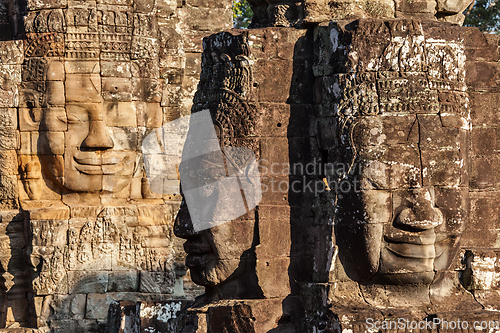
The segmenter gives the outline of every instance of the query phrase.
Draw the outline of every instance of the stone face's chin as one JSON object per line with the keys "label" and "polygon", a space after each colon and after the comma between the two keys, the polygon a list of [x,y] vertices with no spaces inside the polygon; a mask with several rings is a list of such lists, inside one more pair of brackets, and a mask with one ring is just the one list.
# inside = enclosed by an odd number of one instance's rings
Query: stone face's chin
{"label": "stone face's chin", "polygon": [[221,260],[217,258],[215,254],[211,253],[206,254],[189,254],[186,258],[186,265],[190,270],[192,279],[194,283],[207,287],[217,286],[227,281],[230,277],[235,278],[239,274],[235,274],[239,263],[235,260]]}
{"label": "stone face's chin", "polygon": [[238,267],[238,263],[234,268],[232,264],[232,260],[221,260],[217,254],[216,254],[210,238],[210,233],[206,232],[200,235],[192,235],[183,245],[184,249],[188,255],[187,256],[185,262],[186,265],[190,270],[193,281],[197,284],[205,286],[215,286],[223,282],[231,276],[235,272]]}

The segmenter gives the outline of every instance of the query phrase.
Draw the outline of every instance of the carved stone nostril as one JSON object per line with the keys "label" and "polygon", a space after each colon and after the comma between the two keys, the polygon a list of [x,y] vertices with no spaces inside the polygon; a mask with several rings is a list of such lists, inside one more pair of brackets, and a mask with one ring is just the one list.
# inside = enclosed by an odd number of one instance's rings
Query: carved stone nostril
{"label": "carved stone nostril", "polygon": [[109,134],[109,130],[101,119],[96,121],[90,121],[89,129],[89,133],[85,139],[82,143],[83,147],[91,148],[110,149],[114,147],[114,143],[112,139]]}
{"label": "carved stone nostril", "polygon": [[407,208],[402,211],[396,218],[394,222],[395,226],[402,226],[417,230],[426,230],[430,229],[435,228],[442,224],[444,220],[442,213],[439,209],[432,207],[428,207],[431,208],[425,211],[416,209]]}

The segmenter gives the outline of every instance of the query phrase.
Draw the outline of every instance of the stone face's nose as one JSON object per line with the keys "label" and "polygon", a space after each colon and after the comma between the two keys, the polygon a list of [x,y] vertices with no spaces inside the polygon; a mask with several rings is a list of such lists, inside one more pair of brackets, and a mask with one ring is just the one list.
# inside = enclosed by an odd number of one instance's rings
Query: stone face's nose
{"label": "stone face's nose", "polygon": [[103,119],[102,106],[98,104],[97,107],[88,107],[89,121],[89,132],[87,136],[82,143],[82,148],[99,149],[110,149],[114,147],[114,143],[111,137],[110,138],[109,130],[105,123]]}
{"label": "stone face's nose", "polygon": [[89,133],[85,139],[82,143],[82,147],[86,148],[101,149],[110,149],[114,147],[114,143],[109,134],[109,131],[104,121],[100,120],[101,121],[89,120]]}
{"label": "stone face's nose", "polygon": [[184,199],[181,204],[180,208],[175,219],[174,228],[174,233],[176,237],[183,238],[187,238],[195,234],[192,223],[188,208]]}
{"label": "stone face's nose", "polygon": [[399,226],[417,230],[426,230],[434,228],[440,225],[445,221],[442,213],[438,208],[434,206],[430,193],[426,190],[414,191],[414,196],[410,198],[411,206],[401,211],[394,221],[395,227]]}

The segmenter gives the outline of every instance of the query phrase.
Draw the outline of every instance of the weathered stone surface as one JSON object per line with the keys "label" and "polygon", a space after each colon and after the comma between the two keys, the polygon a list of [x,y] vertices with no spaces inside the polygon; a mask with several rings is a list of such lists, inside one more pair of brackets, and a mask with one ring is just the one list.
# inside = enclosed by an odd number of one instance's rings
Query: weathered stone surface
{"label": "weathered stone surface", "polygon": [[[312,106],[306,102],[296,90],[290,90],[293,74],[293,45],[304,36],[302,31],[295,33],[277,29],[266,29],[255,33],[251,31],[234,34],[222,33],[205,40],[205,54],[210,55],[202,65],[201,83],[194,98],[193,113],[209,108],[214,122],[223,128],[220,137],[223,145],[245,147],[261,159],[261,171],[267,170],[265,177],[261,177],[261,184],[269,189],[264,190],[258,207],[231,221],[193,235],[191,231],[192,221],[188,207],[183,204],[178,214],[174,230],[177,235],[188,240],[183,246],[188,254],[186,262],[194,282],[206,286],[205,300],[213,302],[221,298],[273,298],[278,301],[290,293],[291,285],[287,269],[291,264],[292,232],[289,217],[273,214],[269,209],[270,205],[286,214],[290,206],[313,201],[299,199],[300,193],[289,195],[290,162],[312,159],[309,147],[316,121],[312,114]],[[213,303],[213,310],[209,310],[206,317],[207,330],[215,332],[224,325],[233,329],[254,332],[271,329],[277,325],[268,320],[270,313],[259,311],[259,300],[244,309],[234,306],[225,307],[221,304]],[[275,38],[286,36],[290,49],[282,50],[275,48],[266,38]],[[217,61],[218,56],[235,68],[231,76],[221,71]],[[205,325],[205,316],[199,316],[196,323],[200,329]],[[285,59],[269,60],[267,50]],[[233,97],[224,93],[225,89],[231,89]],[[291,106],[285,104],[286,100],[293,101]],[[275,183],[282,183],[281,190]],[[297,178],[304,176],[297,173]],[[256,46],[248,49],[248,45]],[[252,314],[256,318],[254,324]]]}
{"label": "weathered stone surface", "polygon": [[401,1],[391,2],[382,0],[363,3],[352,1],[341,2],[337,1],[308,0],[301,2],[266,0],[249,1],[255,14],[250,27],[276,26],[280,27],[299,26],[306,24],[327,22],[333,20],[364,18],[374,18],[378,19],[391,18],[411,18],[443,21],[461,24],[465,18],[462,13],[470,3],[469,1],[446,1],[442,0],[432,1],[421,1],[413,2]]}
{"label": "weathered stone surface", "polygon": [[[0,225],[0,327],[39,326],[38,332],[102,332],[109,303],[122,299],[141,302],[115,304],[108,323],[109,332],[127,331],[137,324],[144,331],[219,331],[280,332],[366,330],[366,318],[444,319],[459,316],[472,320],[493,317],[498,288],[497,255],[499,246],[496,205],[498,191],[496,110],[498,39],[472,29],[416,19],[428,19],[460,23],[468,1],[406,1],[365,3],[306,0],[302,2],[251,0],[256,15],[252,26],[306,26],[311,29],[268,28],[222,33],[205,39],[201,58],[201,38],[231,25],[230,2],[109,0],[81,2],[63,0],[0,4],[0,27],[14,27],[4,35],[26,40],[0,44],[2,88],[0,118],[0,208],[17,210],[20,202],[22,218],[5,218]],[[142,160],[141,143],[152,133],[161,144],[158,128],[190,112],[194,115],[207,109],[225,155],[224,172],[242,171],[235,190],[216,182],[194,189],[204,196],[205,217],[236,211],[235,206],[210,205],[212,198],[241,198],[245,214],[212,228],[193,232],[194,221],[184,201],[173,224],[180,200],[178,181],[186,170],[173,157],[157,194],[145,174],[149,166]],[[205,287],[207,293],[186,311],[179,311],[187,302],[144,303],[181,297],[183,279],[188,293],[197,293],[189,279]],[[207,175],[212,161],[200,158],[203,169],[188,168],[190,177]],[[334,19],[365,18],[393,18],[387,22],[373,19],[318,24]],[[247,149],[243,157],[232,155],[232,147]],[[173,232],[186,240],[183,254]],[[180,155],[182,147],[159,146]],[[185,198],[193,185],[183,179]],[[253,170],[261,176],[259,184],[251,181]],[[258,163],[247,166],[250,154]],[[185,275],[184,258],[191,272]],[[190,139],[199,134],[195,125]],[[475,292],[473,299],[463,287]]]}
{"label": "weathered stone surface", "polygon": [[[460,84],[465,78],[464,47],[451,38],[449,46],[458,50],[456,69],[450,70],[436,67],[427,73],[422,70],[427,66],[434,67],[433,56],[427,57],[427,65],[418,53],[432,54],[442,47],[424,39],[426,28],[413,21],[390,22],[385,28],[378,22],[360,21],[355,33],[345,33],[353,37],[348,57],[352,68],[362,72],[356,76],[339,74],[337,79],[327,85],[332,87],[335,99],[315,99],[338,110],[338,131],[322,132],[335,138],[324,147],[338,146],[332,162],[340,162],[351,166],[346,170],[339,169],[338,178],[345,178],[352,183],[358,182],[365,189],[389,190],[391,194],[378,209],[365,192],[351,187],[347,192],[337,189],[337,207],[335,235],[339,246],[339,255],[347,276],[357,281],[374,281],[386,284],[401,284],[410,283],[431,284],[435,269],[446,269],[456,251],[455,232],[460,233],[464,228],[452,230],[458,220],[461,226],[466,220],[447,209],[448,205],[455,209],[464,206],[464,202],[441,201],[440,210],[433,208],[434,194],[432,186],[465,187],[462,164],[466,162],[458,148],[466,149],[460,128],[469,129],[469,124],[458,121],[441,121],[440,114],[457,104],[463,110],[462,101]],[[421,236],[448,221],[442,237],[451,239],[443,259],[434,256],[433,232],[427,244]],[[376,31],[390,34],[389,42],[382,53],[366,47],[370,36],[376,40]],[[335,48],[347,48],[349,40],[332,27],[337,37],[326,44]],[[412,35],[413,51],[394,53],[390,50],[400,50],[399,38],[407,38]],[[450,93],[439,90],[441,83],[434,87],[433,78],[448,76]],[[420,303],[430,303],[425,287],[419,293]],[[397,76],[392,71],[414,71],[411,77]],[[365,254],[353,260],[355,248],[362,248]],[[424,186],[422,191],[398,192],[403,189]],[[387,223],[381,232],[369,223]],[[458,119],[468,119],[468,111],[460,111]],[[320,57],[317,62],[323,66],[335,61],[325,61]],[[386,302],[371,296],[374,305]],[[376,76],[363,70],[378,71]],[[360,257],[367,261],[359,265]],[[451,166],[443,161],[454,161]],[[416,118],[408,116],[417,112]],[[326,46],[320,45],[320,52]],[[416,244],[415,236],[420,239]],[[319,83],[329,82],[323,79]],[[368,269],[360,270],[364,265]]]}
{"label": "weathered stone surface", "polygon": [[[291,54],[286,48],[275,60],[265,59],[262,54],[275,54],[276,49],[263,47],[262,31],[229,35],[220,33],[217,46],[210,40],[205,41],[205,52],[209,55],[202,64],[202,81],[194,101],[193,112],[209,108],[214,121],[222,124],[219,134],[222,144],[241,143],[255,151],[255,142],[259,142],[262,171],[279,171],[262,180],[263,189],[269,189],[273,183],[284,183],[283,190],[264,191],[259,211],[259,244],[255,247],[257,283],[265,295],[283,295],[274,281],[282,279],[279,274],[288,268],[290,276],[298,276],[305,281],[334,279],[340,288],[344,282],[361,281],[369,285],[363,292],[361,304],[374,307],[387,306],[402,308],[430,304],[432,295],[437,303],[465,297],[454,272],[447,271],[455,257],[468,212],[467,138],[471,128],[468,99],[465,89],[465,46],[456,35],[444,33],[436,24],[422,25],[416,21],[403,20],[386,23],[363,20],[346,29],[344,23],[326,28],[326,38],[316,45],[317,63],[311,69],[318,78],[315,100],[318,119],[302,118],[299,137],[313,136],[315,141],[290,137],[292,120],[303,115],[291,112],[281,103],[297,101],[294,90],[266,84],[264,73],[271,73],[271,79],[290,87],[294,85],[288,79],[293,75],[285,61]],[[186,239],[187,262],[195,282],[207,286],[205,299],[214,301],[213,291],[217,290],[218,297],[229,298],[242,292],[238,283],[221,279],[236,266],[230,256],[225,259],[224,254],[249,247],[243,239],[252,239],[246,229],[219,228],[200,235],[191,233],[187,207],[181,207],[176,223],[176,234]],[[292,162],[311,163],[316,167],[322,163],[332,163],[333,168],[312,171],[308,178],[323,185],[315,190],[325,191],[327,186],[336,193],[336,199],[319,204],[336,206],[336,211],[315,207],[316,219],[293,224],[288,235],[288,222],[299,214],[294,204],[307,202],[313,208],[307,191],[296,193],[288,185],[303,175],[288,173]],[[202,268],[205,236],[215,241],[220,258],[215,271],[218,277],[208,284],[200,273]],[[207,316],[197,316],[197,326],[216,331],[222,324],[208,312]],[[254,69],[259,75],[246,76],[240,72],[219,73],[217,68],[219,51],[222,62],[251,73]],[[435,14],[433,6],[423,3],[400,9],[418,15]],[[309,257],[314,260],[315,275],[291,273]],[[216,240],[223,234],[233,234],[239,242],[225,250]],[[324,251],[309,251],[293,241],[305,242],[309,239]],[[237,125],[224,119],[226,104],[232,103],[233,119],[241,120]],[[219,87],[231,90],[239,94],[229,103]],[[361,322],[354,324],[354,318],[342,322],[341,327],[357,327],[355,331],[362,330]],[[326,238],[309,230],[313,224],[321,225],[320,233],[331,233]],[[408,299],[404,284],[413,284],[415,297]],[[270,15],[288,7],[281,4],[272,4]],[[357,196],[349,195],[354,191],[355,179],[364,190]],[[346,58],[332,56],[338,50],[350,50]],[[268,29],[265,36],[282,36],[281,32]],[[379,48],[368,45],[383,34]],[[351,181],[349,189],[342,191],[341,180]],[[277,214],[266,214],[266,205],[271,204]],[[306,305],[318,310],[326,299],[322,302]],[[366,252],[366,259],[360,264],[360,249]],[[242,54],[251,61],[236,59],[235,54]],[[248,41],[256,50],[241,48]],[[242,321],[240,329],[254,331]],[[314,144],[326,153],[322,155],[315,152]],[[319,324],[316,313],[309,324]],[[449,10],[451,4],[440,4],[442,10]],[[245,140],[248,135],[256,136],[258,140]],[[439,44],[429,36],[443,38]],[[246,267],[246,261],[240,258],[240,267]],[[328,79],[336,70],[339,75]],[[379,284],[389,285],[383,291]],[[289,19],[285,15],[279,25]],[[345,290],[334,297],[343,297]],[[263,6],[255,0],[252,5]],[[246,111],[246,119],[239,115]],[[313,110],[305,104],[304,110]],[[307,126],[310,130],[301,132]]]}
{"label": "weathered stone surface", "polygon": [[[140,145],[149,131],[187,114],[191,104],[189,100],[198,82],[200,59],[199,50],[189,54],[189,65],[186,61],[186,49],[200,49],[202,38],[220,27],[229,28],[232,21],[229,1],[219,1],[212,11],[212,3],[181,4],[176,1],[135,1],[131,0],[75,1],[4,1],[0,5],[0,26],[3,30],[0,46],[1,107],[0,114],[0,209],[6,212],[20,207],[25,223],[6,221],[0,228],[0,327],[40,327],[40,332],[95,332],[102,329],[109,302],[118,298],[140,300],[172,299],[174,293],[183,294],[182,287],[173,290],[177,279],[176,263],[181,244],[172,239],[174,211],[180,201],[176,171],[170,171],[169,204],[161,199],[151,200],[143,184],[146,180]],[[168,82],[169,87],[178,91],[176,98],[166,95],[163,103],[176,110],[164,118],[161,96],[167,77],[160,77],[160,73],[174,73],[180,74]],[[196,17],[204,17],[207,25],[196,25]],[[4,303],[5,297],[16,299],[14,303]],[[181,278],[185,269],[179,266],[178,273]],[[184,70],[190,73],[184,80]],[[148,292],[136,294],[142,288]],[[97,293],[106,296],[98,300]],[[152,299],[150,294],[162,295]]]}
{"label": "weathered stone surface", "polygon": [[[83,320],[85,315],[86,294],[74,294],[72,295],[54,295],[51,300],[51,304],[55,307],[60,308],[62,310],[53,316],[58,320],[63,319],[76,319]],[[51,297],[50,295],[46,298]]]}

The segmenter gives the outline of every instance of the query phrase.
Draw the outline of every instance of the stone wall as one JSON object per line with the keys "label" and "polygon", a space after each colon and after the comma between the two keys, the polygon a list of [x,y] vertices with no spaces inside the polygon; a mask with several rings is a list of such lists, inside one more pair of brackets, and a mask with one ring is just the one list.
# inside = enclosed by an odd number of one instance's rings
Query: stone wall
{"label": "stone wall", "polygon": [[[498,37],[481,34],[477,29],[443,23],[410,19],[388,20],[363,19],[322,24],[311,29],[268,28],[223,32],[205,39],[201,83],[195,96],[193,112],[209,109],[222,146],[251,148],[261,161],[262,201],[249,214],[220,226],[195,234],[191,233],[188,207],[183,206],[176,222],[176,234],[192,245],[206,237],[211,238],[221,254],[213,260],[237,260],[243,252],[255,259],[255,266],[246,267],[247,276],[255,275],[257,280],[246,281],[238,276],[236,264],[217,266],[213,271],[218,280],[196,280],[207,288],[205,296],[169,320],[170,329],[177,332],[218,332],[223,328],[248,332],[364,332],[368,330],[367,319],[383,322],[467,321],[470,331],[474,322],[498,321],[498,251],[495,202],[498,198],[495,169],[495,96]],[[125,325],[153,326],[142,318],[142,305],[116,304],[123,316],[114,319]],[[190,270],[198,273],[205,266],[194,245],[185,249],[191,256]],[[294,167],[301,164],[312,169],[305,169],[297,174]],[[249,224],[254,226],[254,233],[248,232]]]}
{"label": "stone wall", "polygon": [[[230,2],[99,0],[27,1],[0,1],[0,61],[0,330],[36,332],[97,332],[106,329],[112,333],[140,327],[142,331],[208,332],[233,331],[258,332],[337,332],[341,330],[365,331],[367,318],[499,320],[498,224],[497,117],[499,38],[437,20],[459,22],[463,3],[419,2],[386,3],[313,1],[251,1],[259,16],[254,25],[286,26],[223,32],[201,39],[231,26]],[[209,110],[221,147],[247,148],[259,163],[262,200],[239,218],[196,233],[189,212],[175,188],[183,168],[169,169],[158,193],[152,191],[142,163],[141,142],[173,119]],[[177,237],[186,239],[187,262],[194,282],[206,289],[193,305],[186,301],[203,292],[190,281],[183,262],[186,256]],[[220,184],[210,185],[203,194],[221,196],[241,195],[242,187],[233,193]],[[397,18],[390,20],[367,19],[326,22],[330,20],[362,17]],[[202,141],[192,129],[190,139]],[[242,176],[238,186],[250,186]]]}
{"label": "stone wall", "polygon": [[496,35],[482,34],[475,29],[469,28],[465,39],[468,47],[466,69],[468,74],[467,80],[471,110],[472,133],[470,143],[471,158],[470,173],[470,212],[469,223],[465,230],[462,243],[464,272],[463,280],[466,287],[485,308],[498,310],[498,298],[500,285],[498,268],[499,228],[500,215],[496,208],[496,202],[500,199],[499,186],[499,175],[497,169],[498,151],[497,147],[498,129],[497,113],[498,79],[499,39]]}
{"label": "stone wall", "polygon": [[312,26],[330,21],[363,18],[387,19],[394,18],[411,18],[427,20],[436,20],[462,24],[465,18],[462,13],[470,4],[471,0],[457,1],[444,1],[440,0],[418,1],[397,0],[393,1],[380,0],[370,1],[350,0],[346,1],[332,0],[309,0],[297,1],[275,0],[249,0],[255,15],[250,27],[256,28],[265,26],[296,27]]}
{"label": "stone wall", "polygon": [[[224,329],[231,332],[267,332],[273,329],[279,320],[290,330],[299,318],[297,306],[300,302],[296,294],[300,284],[311,280],[313,269],[312,256],[314,249],[309,229],[314,229],[314,214],[312,210],[314,195],[310,183],[316,181],[315,176],[306,174],[304,167],[319,157],[314,135],[315,119],[313,105],[312,47],[313,37],[311,32],[304,29],[265,28],[250,30],[234,30],[213,35],[204,39],[202,75],[193,103],[193,115],[208,109],[221,141],[221,148],[236,147],[252,152],[261,168],[262,197],[257,207],[234,220],[195,234],[189,231],[192,223],[187,206],[181,206],[175,226],[175,235],[186,239],[186,244],[210,243],[218,251],[210,256],[210,263],[207,268],[190,265],[194,281],[205,287],[205,295],[197,300],[188,310],[169,321],[172,332],[187,332],[194,331],[216,333]],[[133,327],[151,327],[141,317],[140,303],[127,312],[128,303],[122,302],[113,313],[123,313],[122,317],[112,316],[113,322],[118,321],[129,330]],[[224,201],[225,191],[221,189],[214,194]],[[288,186],[293,183],[297,191],[288,191]],[[186,249],[191,257],[196,256],[187,245]],[[248,186],[242,176],[243,187]],[[295,164],[297,171],[291,170]]]}
{"label": "stone wall", "polygon": [[1,39],[0,46],[1,106],[0,154],[1,212],[0,235],[1,287],[0,328],[36,328],[40,331],[67,332],[95,332],[105,323],[109,306],[113,300],[124,299],[149,301],[191,297],[200,293],[200,289],[191,283],[188,274],[184,293],[182,281],[186,273],[182,243],[172,235],[173,220],[179,205],[180,196],[174,191],[151,192],[142,166],[141,143],[143,137],[162,125],[189,113],[201,66],[201,40],[206,35],[232,26],[232,13],[230,1],[98,1],[2,1],[0,8]]}

